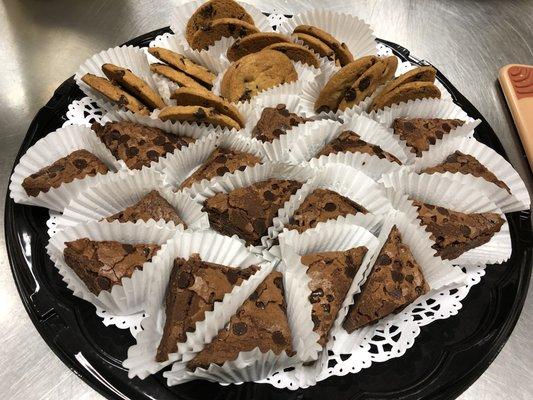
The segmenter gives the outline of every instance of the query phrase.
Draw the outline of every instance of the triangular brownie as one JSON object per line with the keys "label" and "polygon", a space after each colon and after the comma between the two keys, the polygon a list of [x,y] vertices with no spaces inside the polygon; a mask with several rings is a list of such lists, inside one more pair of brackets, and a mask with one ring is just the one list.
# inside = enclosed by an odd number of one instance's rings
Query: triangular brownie
{"label": "triangular brownie", "polygon": [[400,311],[419,297],[429,291],[429,287],[418,264],[414,258],[408,246],[402,243],[401,233],[394,225],[375,262],[369,275],[360,292],[354,296],[354,302],[350,307],[348,314],[343,322],[343,326],[349,334],[359,328],[375,322],[391,313]]}
{"label": "triangular brownie", "polygon": [[115,241],[94,241],[87,238],[82,238],[74,241],[65,242],[64,256],[65,262],[78,276],[86,285],[91,292],[97,295],[103,290],[111,290],[112,286],[121,284],[121,279],[125,277],[131,277],[133,273],[136,269],[141,269],[144,263],[150,261],[155,254],[161,247],[156,244],[128,244]]}
{"label": "triangular brownie", "polygon": [[320,150],[314,157],[318,158],[323,155],[328,155],[343,152],[358,153],[356,152],[364,153],[376,156],[381,159],[387,159],[388,161],[397,163],[401,165],[401,162],[393,155],[383,150],[380,146],[369,143],[361,139],[359,135],[352,131],[348,130],[343,132],[336,138],[331,141]]}
{"label": "triangular brownie", "polygon": [[418,217],[422,224],[426,226],[426,230],[431,233],[431,237],[436,243],[431,247],[438,251],[435,253],[444,259],[452,260],[458,257],[465,252],[489,242],[493,235],[500,230],[505,221],[498,213],[464,213],[425,203],[417,200],[413,200],[413,204],[418,210]]}
{"label": "triangular brownie", "polygon": [[428,174],[449,172],[453,173],[470,174],[476,177],[480,177],[506,190],[510,195],[511,193],[509,187],[504,182],[500,180],[490,171],[474,157],[471,155],[465,154],[457,150],[451,154],[441,163],[432,167],[427,168],[419,172]]}
{"label": "triangular brownie", "polygon": [[326,189],[315,189],[311,194],[310,193],[294,213],[289,222],[285,227],[290,230],[294,229],[299,231],[300,233],[308,229],[313,228],[320,222],[324,222],[331,219],[336,219],[337,217],[360,213],[365,214],[368,212],[364,207],[349,199],[333,191]]}
{"label": "triangular brownie", "polygon": [[443,119],[433,118],[429,119],[421,118],[414,118],[410,119],[404,118],[399,118],[394,120],[392,127],[396,135],[410,147],[410,151],[418,157],[422,156],[422,152],[428,150],[431,145],[435,144],[438,139],[442,139],[444,135],[464,124],[464,121],[456,119]]}
{"label": "triangular brownie", "polygon": [[204,202],[203,211],[207,211],[211,227],[216,231],[229,236],[236,235],[245,241],[247,245],[260,245],[261,237],[265,235],[278,211],[283,205],[301,186],[300,182],[273,178],[245,187],[236,189],[228,193],[218,193]]}
{"label": "triangular brownie", "polygon": [[284,104],[279,104],[275,107],[265,107],[262,112],[261,116],[256,125],[252,131],[252,137],[264,142],[271,142],[278,138],[294,127],[307,121],[307,119],[289,111]]}
{"label": "triangular brownie", "polygon": [[240,352],[249,351],[259,347],[260,351],[265,353],[271,350],[278,355],[285,350],[289,355],[293,355],[291,334],[287,318],[282,276],[280,272],[273,271],[266,278],[231,318],[228,324],[218,332],[217,336],[208,344],[191,360],[187,364],[188,369],[193,370],[199,367],[207,369],[211,363],[221,365],[227,361],[235,360]]}
{"label": "triangular brownie", "polygon": [[237,170],[243,170],[248,166],[252,166],[261,162],[260,158],[250,153],[242,152],[224,148],[216,148],[207,159],[195,172],[182,182],[179,189],[189,187],[195,182],[205,179],[211,179],[217,176],[222,176],[226,173],[231,173]]}
{"label": "triangular brownie", "polygon": [[314,324],[314,331],[320,335],[319,343],[322,347],[326,345],[329,333],[356,274],[368,249],[364,245],[344,251],[334,251],[308,254],[301,257],[301,262],[308,267],[307,274],[310,279],[309,286],[311,290],[311,294],[308,299],[312,305],[312,320]]}
{"label": "triangular brownie", "polygon": [[110,222],[117,220],[123,223],[128,222],[135,222],[139,220],[147,221],[151,219],[158,221],[162,219],[167,222],[173,221],[176,225],[181,224],[186,228],[186,224],[184,222],[179,216],[174,208],[155,190],[153,190],[139,200],[138,202],[122,211],[110,216],[104,219]]}
{"label": "triangular brownie", "polygon": [[239,286],[259,269],[255,266],[240,269],[202,261],[198,254],[192,254],[188,260],[177,258],[174,263],[166,293],[166,320],[162,338],[157,350],[156,361],[161,362],[168,360],[168,354],[177,352],[178,344],[186,341],[186,332],[194,332],[196,323],[205,319],[205,312],[213,310],[215,302],[222,301],[225,294],[231,292],[235,286]]}

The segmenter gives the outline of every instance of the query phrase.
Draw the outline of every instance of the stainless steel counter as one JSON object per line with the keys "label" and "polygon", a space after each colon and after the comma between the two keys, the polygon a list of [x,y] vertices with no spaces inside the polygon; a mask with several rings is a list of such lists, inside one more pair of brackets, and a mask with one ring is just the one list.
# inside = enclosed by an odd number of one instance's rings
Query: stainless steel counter
{"label": "stainless steel counter", "polygon": [[[12,164],[32,117],[51,96],[55,88],[73,73],[80,63],[95,52],[114,46],[143,33],[168,25],[173,2],[135,1],[38,1],[4,0],[0,5],[0,194],[4,197]],[[504,1],[410,1],[406,0],[368,1],[352,1],[357,14],[373,26],[377,36],[394,41],[410,49],[414,55],[429,60],[442,71],[456,86],[484,115],[497,133],[516,169],[532,189],[532,177],[496,79],[498,67],[508,63],[533,64],[533,1],[522,0]],[[0,324],[3,334],[0,356],[0,398],[15,400],[52,399],[97,399],[102,398],[65,367],[49,349],[34,328],[21,303],[12,278],[6,255],[4,235],[0,239]],[[498,357],[481,378],[461,396],[461,400],[484,399],[533,399],[533,346],[531,333],[533,329],[533,300],[530,293],[521,317],[510,339]],[[3,208],[0,215],[3,225]]]}

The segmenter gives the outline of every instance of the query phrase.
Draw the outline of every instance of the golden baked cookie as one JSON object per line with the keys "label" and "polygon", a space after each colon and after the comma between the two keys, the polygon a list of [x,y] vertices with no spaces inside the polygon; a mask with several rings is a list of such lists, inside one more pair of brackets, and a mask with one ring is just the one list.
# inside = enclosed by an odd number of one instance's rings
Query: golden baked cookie
{"label": "golden baked cookie", "polygon": [[209,88],[211,88],[217,76],[206,68],[195,63],[181,54],[172,51],[161,47],[153,47],[148,49],[148,52],[155,57],[174,68],[188,75],[204,84]]}
{"label": "golden baked cookie", "polygon": [[232,0],[211,0],[201,5],[193,14],[187,23],[185,35],[188,42],[190,44],[195,33],[200,29],[216,19],[225,18],[235,18],[253,25],[254,22],[251,16],[247,13],[245,9],[236,2]]}
{"label": "golden baked cookie", "polygon": [[176,90],[172,93],[171,98],[176,100],[176,105],[181,106],[193,105],[208,108],[213,108],[221,114],[226,115],[238,123],[241,128],[243,128],[245,124],[242,116],[236,107],[226,100],[210,92],[203,90],[199,90],[192,88],[183,87]]}
{"label": "golden baked cookie", "polygon": [[181,87],[188,87],[195,88],[201,90],[207,90],[207,89],[191,77],[180,71],[178,71],[171,67],[165,64],[155,63],[150,65],[150,70],[155,73],[159,74],[176,83]]}
{"label": "golden baked cookie", "polygon": [[294,34],[304,34],[312,36],[326,44],[329,48],[333,50],[335,57],[339,62],[342,67],[354,60],[353,55],[347,47],[345,43],[341,43],[335,38],[330,34],[316,27],[309,25],[298,25],[294,30]]}
{"label": "golden baked cookie", "polygon": [[264,50],[246,56],[232,64],[222,79],[221,86],[221,96],[232,102],[249,100],[258,93],[264,90],[286,83],[296,81],[298,77],[297,73],[291,60],[286,56],[280,52],[272,50]]}
{"label": "golden baked cookie", "polygon": [[233,45],[229,47],[226,54],[228,59],[233,62],[249,54],[260,51],[270,45],[278,43],[290,43],[289,39],[285,36],[278,33],[270,32],[259,32],[237,39]]}
{"label": "golden baked cookie", "polygon": [[293,37],[297,39],[320,56],[320,57],[324,57],[331,61],[335,62],[336,65],[340,65],[340,61],[335,58],[335,54],[333,50],[329,46],[319,39],[318,39],[313,36],[307,34],[301,33],[294,33]]}
{"label": "golden baked cookie", "polygon": [[319,61],[315,54],[307,48],[299,44],[293,43],[276,43],[268,46],[264,49],[267,49],[279,51],[286,55],[287,57],[296,62],[299,62],[310,65],[316,68],[319,68]]}
{"label": "golden baked cookie", "polygon": [[146,105],[151,110],[164,108],[166,105],[160,95],[154,90],[141,78],[131,72],[131,70],[108,63],[102,65],[101,69],[108,78],[110,80],[115,82]]}
{"label": "golden baked cookie", "polygon": [[372,66],[365,71],[345,92],[342,100],[338,108],[340,110],[344,110],[355,106],[374,93],[377,88],[390,79],[394,75],[397,65],[397,59],[394,55],[383,59],[380,59]]}
{"label": "golden baked cookie", "polygon": [[93,89],[101,94],[112,102],[116,103],[119,107],[124,108],[134,113],[138,113],[144,115],[150,115],[150,110],[137,99],[122,89],[105,78],[97,76],[93,74],[87,73],[80,79]]}
{"label": "golden baked cookie", "polygon": [[239,130],[240,126],[236,121],[225,115],[218,113],[214,108],[198,106],[169,106],[161,110],[158,117],[163,121],[193,122],[200,123],[210,124],[227,128]]}
{"label": "golden baked cookie", "polygon": [[420,81],[422,82],[414,81],[416,82],[409,82],[399,86],[392,90],[376,97],[373,103],[370,107],[368,111],[373,111],[385,108],[386,107],[411,100],[427,98],[440,98],[441,96],[440,90],[431,82]]}
{"label": "golden baked cookie", "polygon": [[324,112],[337,111],[339,105],[345,92],[359,77],[379,60],[377,56],[364,56],[346,65],[333,75],[321,91],[315,103],[315,111],[320,112]]}
{"label": "golden baked cookie", "polygon": [[233,18],[221,18],[210,22],[196,32],[193,36],[190,43],[191,47],[196,50],[201,50],[206,49],[217,41],[225,37],[241,38],[251,34],[259,32],[257,28],[252,24]]}
{"label": "golden baked cookie", "polygon": [[411,82],[434,82],[436,77],[436,71],[433,67],[427,66],[419,67],[406,72],[387,84],[384,89],[382,93],[386,93],[393,90],[399,86]]}

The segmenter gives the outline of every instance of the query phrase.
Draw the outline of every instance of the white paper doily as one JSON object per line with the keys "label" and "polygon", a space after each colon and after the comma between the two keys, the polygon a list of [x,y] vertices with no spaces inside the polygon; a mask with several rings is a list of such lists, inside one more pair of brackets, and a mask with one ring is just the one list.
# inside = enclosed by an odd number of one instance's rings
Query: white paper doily
{"label": "white paper doily", "polygon": [[96,314],[102,319],[102,323],[106,326],[115,326],[121,329],[129,329],[132,336],[136,337],[137,335],[142,329],[140,322],[146,317],[146,313],[139,313],[127,316],[119,316],[113,315],[109,313],[105,310],[95,306],[96,308]]}

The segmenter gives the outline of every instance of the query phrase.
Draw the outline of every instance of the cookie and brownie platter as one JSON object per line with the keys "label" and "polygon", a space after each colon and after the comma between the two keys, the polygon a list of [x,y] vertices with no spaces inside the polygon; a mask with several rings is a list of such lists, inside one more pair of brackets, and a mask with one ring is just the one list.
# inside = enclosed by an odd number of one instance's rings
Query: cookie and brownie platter
{"label": "cookie and brownie platter", "polygon": [[416,67],[400,62],[394,55],[378,55],[372,29],[354,15],[319,9],[308,10],[287,19],[273,30],[265,16],[253,6],[229,0],[198,1],[176,7],[171,23],[173,33],[155,39],[146,50],[131,46],[114,47],[87,59],[75,74],[76,83],[105,113],[90,125],[60,128],[35,144],[21,159],[11,179],[10,190],[15,201],[60,211],[47,251],[73,294],[119,317],[143,312],[147,315],[124,364],[130,376],[144,378],[162,370],[169,386],[200,378],[221,383],[264,382],[293,389],[311,386],[331,375],[344,375],[388,358],[370,357],[369,342],[376,332],[392,326],[411,330],[394,356],[401,356],[413,343],[421,325],[457,313],[456,305],[416,325],[414,311],[429,301],[453,302],[451,290],[469,292],[469,270],[509,260],[512,248],[505,213],[529,208],[530,201],[524,184],[508,162],[473,137],[478,122],[454,104],[431,66]]}

